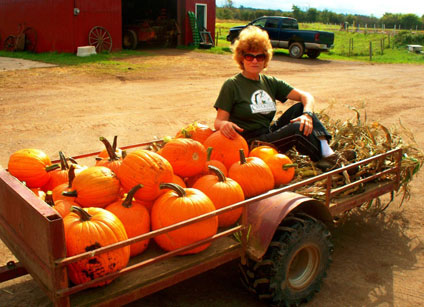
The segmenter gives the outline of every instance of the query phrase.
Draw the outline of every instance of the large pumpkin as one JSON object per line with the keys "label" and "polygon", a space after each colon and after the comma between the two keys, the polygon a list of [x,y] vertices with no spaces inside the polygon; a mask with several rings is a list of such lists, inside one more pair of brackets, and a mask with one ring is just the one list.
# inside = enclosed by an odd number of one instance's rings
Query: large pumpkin
{"label": "large pumpkin", "polygon": [[50,158],[42,150],[36,149],[23,149],[15,152],[9,157],[8,166],[8,170],[10,174],[14,176],[21,181],[26,183],[27,187],[32,188],[39,188],[45,185],[50,179],[50,175],[49,171],[61,167],[57,164],[52,165]]}
{"label": "large pumpkin", "polygon": [[[209,169],[215,174],[205,175],[200,178],[194,183],[193,188],[198,189],[205,193],[210,198],[217,209],[220,209],[244,200],[244,194],[240,185],[234,180],[225,176],[217,167],[209,166]],[[218,215],[219,227],[227,227],[233,225],[240,217],[242,213],[242,209],[241,207],[234,210]]]}
{"label": "large pumpkin", "polygon": [[[128,239],[125,229],[122,223],[113,213],[101,208],[88,208],[84,209],[76,207],[72,207],[71,212],[63,219],[65,234],[67,253],[68,257],[90,251]],[[68,275],[71,281],[75,284],[80,284],[119,270],[125,267],[128,263],[130,256],[130,247],[126,246],[121,248],[112,250],[68,265]],[[111,282],[113,280],[107,280],[93,285],[93,287],[102,286]]]}
{"label": "large pumpkin", "polygon": [[228,172],[228,176],[238,182],[242,188],[246,198],[249,198],[266,192],[269,190],[274,188],[274,178],[272,173],[269,167],[262,159],[255,157],[250,157],[246,158],[244,154],[243,150],[240,150],[240,161],[233,164],[230,168]]}
{"label": "large pumpkin", "polygon": [[186,138],[176,138],[166,143],[163,148],[157,152],[168,161],[169,161],[172,166],[174,173],[182,177],[189,177],[201,173],[204,169],[206,161],[207,156],[205,147],[199,142],[192,139]]}
{"label": "large pumpkin", "polygon": [[[115,214],[124,225],[128,238],[132,238],[146,233],[150,231],[150,216],[147,208],[141,203],[133,199],[134,194],[143,186],[139,184],[132,188],[125,197],[107,206],[105,209]],[[140,241],[130,245],[130,257],[140,254],[148,248],[149,239]]]}
{"label": "large pumpkin", "polygon": [[212,134],[205,140],[204,144],[205,148],[212,147],[213,151],[211,155],[211,159],[216,160],[222,161],[228,170],[231,167],[233,163],[239,161],[239,150],[243,149],[246,155],[248,155],[249,151],[248,145],[246,141],[243,137],[238,134],[234,139],[230,139],[226,137],[218,130]]}
{"label": "large pumpkin", "polygon": [[[156,230],[214,211],[215,207],[209,197],[199,190],[190,188],[185,189],[175,184],[161,184],[162,188],[171,189],[159,197],[154,203],[151,214],[152,230]],[[218,218],[215,216],[210,218],[169,232],[155,237],[156,243],[163,249],[167,251],[171,251],[191,244],[216,234],[218,226]],[[211,243],[207,243],[180,254],[192,254],[197,253],[207,248]]]}
{"label": "large pumpkin", "polygon": [[127,192],[133,187],[138,184],[143,184],[143,189],[138,190],[134,197],[138,200],[154,201],[160,194],[160,183],[171,182],[173,177],[173,170],[171,164],[162,156],[152,151],[141,149],[139,149],[128,154],[124,159],[118,171],[118,177],[125,192]]}
{"label": "large pumpkin", "polygon": [[75,202],[76,202],[83,207],[99,207],[103,208],[114,201],[119,197],[120,185],[119,181],[115,173],[108,168],[101,166],[94,166],[86,169],[76,175],[72,183],[72,191],[61,193],[68,196],[75,197]]}

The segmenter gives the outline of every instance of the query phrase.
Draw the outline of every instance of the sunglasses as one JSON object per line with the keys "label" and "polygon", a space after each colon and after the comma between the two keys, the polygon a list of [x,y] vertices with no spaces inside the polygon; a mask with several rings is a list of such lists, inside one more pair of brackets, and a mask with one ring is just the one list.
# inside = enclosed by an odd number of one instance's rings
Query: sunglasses
{"label": "sunglasses", "polygon": [[244,54],[243,56],[245,60],[249,61],[250,62],[254,60],[255,59],[258,61],[256,62],[261,62],[265,60],[266,59],[266,55],[264,54],[252,55],[254,54]]}

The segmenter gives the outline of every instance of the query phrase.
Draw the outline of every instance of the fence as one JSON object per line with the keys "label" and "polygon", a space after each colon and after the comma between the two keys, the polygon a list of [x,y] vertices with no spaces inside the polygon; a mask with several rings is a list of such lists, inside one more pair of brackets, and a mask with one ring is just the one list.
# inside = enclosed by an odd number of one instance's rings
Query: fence
{"label": "fence", "polygon": [[392,48],[393,46],[393,38],[390,34],[381,38],[376,38],[368,40],[363,38],[358,38],[348,37],[346,41],[342,42],[338,42],[339,46],[339,54],[350,57],[353,56],[369,56],[371,62],[373,55],[383,55],[385,49]]}

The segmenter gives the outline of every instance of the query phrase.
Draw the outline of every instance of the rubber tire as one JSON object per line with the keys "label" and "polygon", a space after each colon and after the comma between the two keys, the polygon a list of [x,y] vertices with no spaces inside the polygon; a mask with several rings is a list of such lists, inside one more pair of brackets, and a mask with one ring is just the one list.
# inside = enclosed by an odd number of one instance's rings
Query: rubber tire
{"label": "rubber tire", "polygon": [[314,59],[318,58],[321,53],[321,51],[316,49],[311,49],[307,51],[307,54],[309,58]]}
{"label": "rubber tire", "polygon": [[[247,288],[261,299],[265,299],[275,306],[288,306],[297,305],[309,301],[319,289],[331,261],[331,256],[333,249],[330,232],[322,222],[304,213],[297,213],[286,218],[278,228],[266,253],[259,263],[247,258],[247,265],[240,265],[241,277],[242,282]],[[295,268],[295,260],[312,260],[312,264],[308,261],[305,266],[300,265],[300,274],[290,274],[290,270]],[[298,288],[295,288],[297,282]]]}
{"label": "rubber tire", "polygon": [[125,30],[122,40],[124,49],[136,49],[138,42],[137,36],[134,30]]}
{"label": "rubber tire", "polygon": [[300,42],[294,42],[290,45],[289,49],[289,53],[290,57],[296,58],[298,59],[302,57],[304,53],[304,45]]}

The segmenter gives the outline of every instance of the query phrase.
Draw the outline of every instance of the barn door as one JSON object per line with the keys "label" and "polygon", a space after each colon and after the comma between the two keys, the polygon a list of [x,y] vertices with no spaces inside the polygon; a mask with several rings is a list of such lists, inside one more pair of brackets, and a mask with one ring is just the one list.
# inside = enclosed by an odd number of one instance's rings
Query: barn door
{"label": "barn door", "polygon": [[204,31],[202,30],[207,29],[207,5],[205,4],[196,4],[195,11],[199,31]]}

